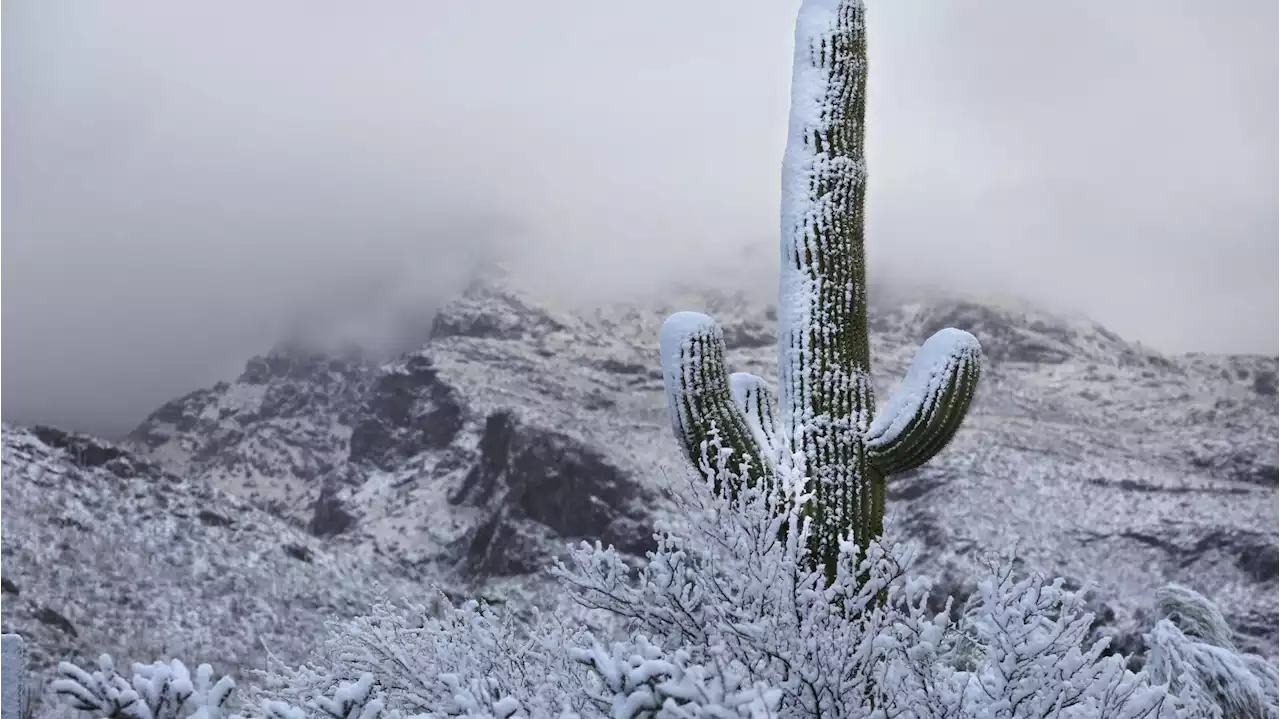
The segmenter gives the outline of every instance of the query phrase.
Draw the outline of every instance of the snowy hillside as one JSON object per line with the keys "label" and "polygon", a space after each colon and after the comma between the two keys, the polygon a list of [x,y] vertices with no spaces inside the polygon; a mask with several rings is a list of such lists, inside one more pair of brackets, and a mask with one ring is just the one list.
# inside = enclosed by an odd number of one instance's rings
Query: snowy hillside
{"label": "snowy hillside", "polygon": [[[656,331],[666,313],[679,309],[707,310],[724,324],[733,370],[774,376],[774,324],[771,309],[731,295],[681,297],[664,306],[618,306],[578,315],[548,309],[495,282],[479,282],[438,317],[426,348],[379,369],[357,358],[332,359],[285,351],[251,361],[239,381],[172,402],[139,427],[131,441],[170,468],[271,503],[323,533],[343,528],[343,542],[372,543],[414,562],[442,563],[485,575],[529,574],[567,538],[600,536],[640,554],[647,543],[646,519],[662,512],[663,473],[679,473],[683,466],[666,419],[656,355]],[[1101,584],[1123,620],[1162,582],[1178,578],[1211,593],[1251,631],[1275,633],[1277,432],[1275,357],[1166,357],[1120,338],[1094,323],[964,302],[934,300],[871,309],[877,380],[886,390],[902,375],[919,341],[944,325],[969,330],[982,340],[989,362],[974,412],[953,446],[936,461],[891,487],[892,526],[927,543],[931,561],[964,566],[980,553],[1013,545],[1032,566]]]}
{"label": "snowy hillside", "polygon": [[660,397],[661,379],[642,336],[619,338],[605,327],[527,305],[514,294],[484,286],[457,301],[437,318],[428,347],[378,368],[356,356],[337,360],[284,349],[251,361],[238,381],[173,401],[154,414],[131,435],[130,444],[179,473],[202,478],[278,510],[321,535],[337,535],[338,542],[374,545],[412,562],[450,566],[465,575],[524,575],[535,571],[569,539],[598,537],[640,555],[650,544],[651,511],[663,504],[653,479],[672,454]]}
{"label": "snowy hillside", "polygon": [[323,632],[324,621],[332,616],[352,616],[367,609],[380,585],[393,597],[417,594],[424,578],[384,557],[333,551],[320,540],[200,480],[180,478],[108,444],[46,428],[30,430],[5,425],[3,429],[3,630],[26,636],[31,671],[36,678],[46,678],[59,660],[94,661],[102,651],[141,660],[167,655],[207,657],[220,668],[263,667],[267,648],[279,656],[300,659]]}
{"label": "snowy hillside", "polygon": [[[771,309],[735,296],[690,294],[663,305],[627,305],[580,313],[552,309],[495,282],[479,282],[437,317],[425,348],[383,365],[355,353],[332,357],[289,346],[250,360],[240,378],[174,400],[147,417],[125,444],[155,464],[120,480],[107,465],[90,466],[15,429],[5,435],[4,579],[21,587],[20,602],[5,598],[5,627],[30,632],[44,652],[99,649],[142,659],[174,652],[217,662],[252,655],[253,638],[229,635],[183,652],[156,633],[128,630],[149,615],[112,593],[126,592],[132,573],[164,586],[159,607],[185,626],[228,621],[233,612],[273,647],[311,635],[323,612],[360,610],[373,578],[404,583],[437,575],[463,590],[539,595],[546,583],[535,574],[572,539],[600,538],[638,556],[649,546],[652,521],[670,511],[663,490],[684,468],[667,420],[657,359],[657,330],[667,312],[683,309],[706,311],[724,323],[732,370],[775,376],[774,321]],[[872,339],[878,384],[886,391],[901,376],[920,341],[942,326],[966,328],[982,341],[989,363],[974,408],[955,442],[932,463],[890,485],[888,533],[922,541],[927,570],[951,578],[956,592],[984,553],[1014,546],[1029,567],[1096,584],[1106,624],[1128,633],[1160,584],[1181,580],[1218,601],[1249,643],[1274,656],[1277,619],[1277,358],[1159,355],[1089,322],[958,301],[872,306]],[[68,640],[33,618],[42,606],[61,606],[80,636]],[[239,595],[259,607],[233,606],[232,591],[212,589],[211,576],[230,586],[265,588]],[[199,520],[203,510],[236,519],[232,528]],[[42,574],[59,545],[64,569]],[[287,544],[307,548],[309,562],[280,549]]]}

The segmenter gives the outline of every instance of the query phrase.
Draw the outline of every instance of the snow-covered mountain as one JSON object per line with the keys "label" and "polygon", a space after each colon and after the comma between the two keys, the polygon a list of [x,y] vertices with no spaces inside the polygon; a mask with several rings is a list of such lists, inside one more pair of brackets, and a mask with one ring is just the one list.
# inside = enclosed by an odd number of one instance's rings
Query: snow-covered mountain
{"label": "snow-covered mountain", "polygon": [[[328,514],[352,518],[351,538],[390,543],[412,558],[460,562],[483,573],[524,573],[536,567],[557,538],[598,536],[640,552],[648,536],[644,519],[662,512],[660,471],[678,472],[682,466],[668,430],[653,339],[663,315],[682,306],[709,310],[723,321],[734,367],[772,377],[775,360],[771,311],[734,296],[690,297],[664,308],[613,307],[587,317],[552,312],[495,285],[480,284],[438,316],[427,348],[378,370],[354,357],[341,361],[286,351],[251,361],[238,383],[171,403],[141,426],[132,440],[177,471],[203,476],[232,490],[254,481],[261,496],[300,497],[285,509],[322,531]],[[942,459],[895,486],[899,522],[943,557],[1018,544],[1021,555],[1036,566],[1102,582],[1135,599],[1169,577],[1198,578],[1244,612],[1264,612],[1252,621],[1274,626],[1274,597],[1255,607],[1255,580],[1275,581],[1276,359],[1249,357],[1167,358],[1124,340],[1093,323],[946,300],[876,309],[873,329],[882,386],[899,377],[919,341],[941,326],[958,326],[979,335],[991,362],[974,418]]]}
{"label": "snow-covered mountain", "polygon": [[[263,654],[248,637],[262,636],[279,656],[295,660],[324,612],[358,610],[376,579],[403,593],[436,579],[462,591],[521,600],[546,596],[539,570],[571,540],[599,538],[639,556],[651,545],[651,523],[670,512],[666,491],[684,469],[666,418],[655,338],[663,316],[679,308],[707,311],[724,324],[732,370],[775,375],[773,311],[737,295],[688,293],[664,306],[631,304],[582,313],[552,309],[493,281],[478,282],[437,316],[424,348],[382,364],[355,351],[336,356],[287,345],[249,361],[240,377],[171,401],[149,416],[120,448],[92,444],[121,457],[94,463],[77,454],[87,439],[7,428],[4,446],[4,579],[23,593],[4,602],[4,628],[29,633],[42,652],[106,650],[144,659],[170,654],[256,664]],[[1127,643],[1156,586],[1179,580],[1217,600],[1249,644],[1274,656],[1277,625],[1277,357],[1164,356],[1124,340],[1088,320],[940,299],[872,307],[872,339],[878,382],[885,392],[902,376],[918,343],[939,327],[956,326],[978,335],[989,359],[976,405],[954,443],[929,465],[890,484],[888,533],[922,542],[923,568],[960,594],[975,562],[1014,546],[1026,566],[1098,584],[1099,610]],[[247,637],[190,644],[162,627],[228,626],[240,622]],[[69,620],[79,639],[40,618],[46,608]],[[233,522],[204,522],[201,511]],[[131,582],[153,588],[144,600]],[[284,547],[305,548],[306,561]]]}
{"label": "snow-covered mountain", "polygon": [[347,544],[366,544],[424,566],[446,565],[467,576],[522,575],[537,571],[566,538],[598,538],[642,555],[651,542],[652,515],[663,500],[652,479],[670,450],[662,408],[660,373],[647,367],[648,352],[629,338],[620,341],[602,325],[535,307],[513,293],[482,284],[437,316],[426,348],[379,366],[355,354],[336,359],[288,346],[251,360],[238,380],[191,394],[163,406],[132,433],[126,444],[174,472],[203,479],[266,506],[316,534]]}

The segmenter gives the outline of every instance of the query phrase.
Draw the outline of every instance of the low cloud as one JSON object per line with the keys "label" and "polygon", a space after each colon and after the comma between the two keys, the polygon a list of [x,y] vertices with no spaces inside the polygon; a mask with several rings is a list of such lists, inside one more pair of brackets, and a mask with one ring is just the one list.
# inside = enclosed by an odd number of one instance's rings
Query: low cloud
{"label": "low cloud", "polygon": [[[708,275],[764,295],[774,293],[779,162],[785,139],[794,3],[660,1],[630,5],[560,0],[539,2],[330,4],[225,2],[201,7],[143,0],[125,6],[52,0],[15,0],[3,9],[5,418],[120,433],[166,399],[236,373],[246,357],[300,331],[391,347],[461,285],[477,261],[501,258],[522,284],[586,304],[620,294],[641,294]],[[1277,352],[1276,4],[1260,0],[1208,5],[1187,0],[1059,3],[870,2],[872,79],[869,130],[871,179],[868,252],[876,274],[962,293],[1011,295],[1090,314],[1120,332],[1168,351]]]}

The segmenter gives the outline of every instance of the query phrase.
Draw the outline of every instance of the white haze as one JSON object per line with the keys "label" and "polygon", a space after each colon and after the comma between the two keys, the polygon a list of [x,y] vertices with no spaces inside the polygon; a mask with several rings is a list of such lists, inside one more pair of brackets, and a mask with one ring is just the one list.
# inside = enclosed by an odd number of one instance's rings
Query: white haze
{"label": "white haze", "polygon": [[[500,257],[522,282],[575,302],[654,291],[721,265],[716,281],[771,295],[776,255],[778,172],[785,134],[795,2],[673,0],[627,3],[558,0],[216,3],[14,0],[3,5],[3,296],[5,417],[118,434],[168,398],[234,374],[245,358],[304,326],[378,345],[394,340],[454,291],[477,260]],[[1060,3],[873,0],[869,8],[871,42],[869,255],[876,277],[956,292],[1018,297],[1091,315],[1122,334],[1168,351],[1277,352],[1276,2],[1115,0]]]}

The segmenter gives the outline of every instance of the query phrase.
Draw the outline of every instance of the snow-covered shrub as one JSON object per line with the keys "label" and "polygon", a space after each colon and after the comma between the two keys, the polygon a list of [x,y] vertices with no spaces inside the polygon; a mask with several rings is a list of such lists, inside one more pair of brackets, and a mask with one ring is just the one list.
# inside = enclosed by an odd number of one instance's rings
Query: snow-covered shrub
{"label": "snow-covered shrub", "polygon": [[[1104,642],[1082,647],[1093,617],[1085,610],[1083,592],[1037,576],[1015,577],[1008,562],[995,561],[954,624],[948,606],[936,614],[928,611],[929,580],[908,577],[912,549],[873,543],[864,551],[848,536],[843,544],[835,582],[827,583],[824,568],[807,569],[803,560],[809,528],[797,482],[784,476],[777,490],[747,486],[733,498],[714,493],[716,483],[697,473],[675,497],[682,519],[660,530],[658,548],[638,572],[612,548],[583,543],[554,571],[571,599],[586,610],[607,612],[619,620],[613,628],[589,625],[570,613],[535,613],[523,624],[480,603],[438,600],[439,607],[380,603],[365,617],[331,624],[329,637],[303,667],[269,666],[245,694],[240,712],[277,719],[391,719],[399,717],[711,717],[1092,718],[1275,716],[1275,668],[1255,663],[1265,713],[1247,714],[1205,690],[1203,660],[1187,660],[1190,639],[1152,641],[1156,676],[1130,672],[1123,656],[1103,656]],[[132,684],[117,676],[108,663],[92,675],[64,665],[58,692],[105,717],[218,716],[232,685],[202,667],[193,683],[179,662],[135,667]],[[719,486],[738,478],[723,468],[715,472]],[[1254,696],[1253,684],[1227,694]],[[1253,659],[1235,657],[1236,667],[1253,667]],[[1230,670],[1228,683],[1242,681],[1239,670]]]}
{"label": "snow-covered shrub", "polygon": [[74,708],[112,719],[182,719],[189,716],[198,719],[218,719],[223,716],[223,709],[236,685],[227,675],[214,682],[212,668],[207,664],[199,665],[194,681],[184,664],[177,659],[147,665],[134,663],[132,679],[128,680],[117,672],[111,657],[104,654],[99,659],[97,671],[89,672],[65,661],[58,666],[59,679],[54,680],[53,687],[56,692],[70,701]]}
{"label": "snow-covered shrub", "polygon": [[1206,598],[1191,589],[1178,585],[1170,585],[1157,592],[1157,622],[1145,638],[1148,645],[1147,669],[1154,677],[1191,698],[1199,705],[1220,708],[1224,717],[1247,719],[1276,719],[1280,714],[1280,667],[1260,656],[1239,653],[1232,638],[1233,633],[1218,608]]}
{"label": "snow-covered shrub", "polygon": [[[1088,717],[1191,716],[1184,700],[1126,668],[1124,656],[1103,656],[1105,641],[1083,648],[1093,616],[1085,610],[1084,594],[1034,575],[1016,581],[1008,563],[994,562],[956,625],[951,624],[949,606],[934,615],[927,610],[928,580],[906,578],[911,549],[873,544],[863,553],[849,535],[842,546],[836,580],[827,586],[823,569],[804,569],[805,536],[811,529],[801,510],[808,498],[787,490],[800,484],[782,473],[781,493],[745,487],[736,499],[714,494],[714,488],[735,480],[720,464],[715,480],[691,488],[680,501],[689,519],[680,532],[665,532],[638,581],[631,581],[623,559],[610,549],[583,546],[574,554],[574,568],[560,567],[557,572],[575,600],[629,618],[631,630],[649,646],[684,652],[685,659],[715,672],[718,683],[738,691],[753,689],[763,698],[778,693],[777,716],[872,717]],[[779,542],[781,524],[790,525]]]}
{"label": "snow-covered shrub", "polygon": [[378,603],[367,616],[329,625],[329,636],[305,666],[293,668],[278,664],[258,673],[263,683],[249,693],[253,703],[271,702],[305,706],[347,684],[360,685],[369,676],[376,682],[368,687],[378,705],[411,715],[423,713],[438,716],[509,716],[508,707],[519,707],[525,716],[553,716],[563,709],[577,710],[585,701],[578,663],[571,651],[590,642],[583,625],[567,626],[556,617],[536,613],[527,625],[518,625],[510,614],[500,616],[486,605],[471,600],[455,606],[441,593],[434,608],[423,605]]}

